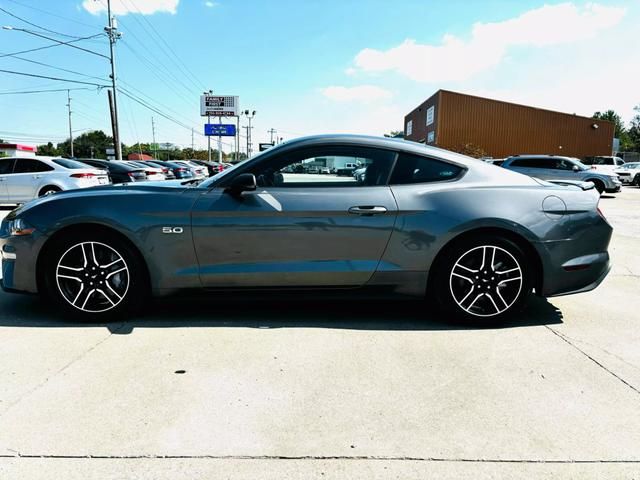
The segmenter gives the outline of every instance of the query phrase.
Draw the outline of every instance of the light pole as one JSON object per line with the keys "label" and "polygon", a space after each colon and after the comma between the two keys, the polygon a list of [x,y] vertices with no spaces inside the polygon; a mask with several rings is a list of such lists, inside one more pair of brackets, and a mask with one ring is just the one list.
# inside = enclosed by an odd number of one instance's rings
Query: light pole
{"label": "light pole", "polygon": [[256,110],[251,111],[246,109],[243,113],[248,120],[248,127],[244,127],[247,129],[247,158],[251,158],[252,149],[251,132],[252,128],[251,123],[252,120],[256,114]]}
{"label": "light pole", "polygon": [[[208,154],[208,161],[211,162],[211,136],[207,134]],[[210,90],[203,92],[203,95],[212,95],[214,91]],[[210,124],[210,114],[207,114],[207,124]]]}

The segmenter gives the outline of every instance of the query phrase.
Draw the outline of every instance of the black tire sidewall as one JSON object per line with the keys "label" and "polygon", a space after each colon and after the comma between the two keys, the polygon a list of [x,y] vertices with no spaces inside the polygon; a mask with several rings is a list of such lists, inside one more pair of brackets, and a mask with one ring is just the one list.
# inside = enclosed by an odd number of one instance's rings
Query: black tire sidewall
{"label": "black tire sidewall", "polygon": [[[522,249],[515,243],[508,239],[495,235],[478,235],[455,243],[446,251],[436,267],[435,273],[433,277],[435,284],[433,288],[436,294],[436,299],[442,312],[457,322],[482,326],[491,326],[500,324],[522,310],[524,307],[533,287],[532,269]],[[516,300],[506,311],[496,315],[487,317],[472,315],[460,308],[454,299],[449,286],[450,273],[454,265],[462,255],[472,249],[484,245],[496,246],[504,249],[514,256],[522,269],[523,281],[522,287]]]}
{"label": "black tire sidewall", "polygon": [[52,186],[48,186],[41,189],[38,195],[39,197],[43,197],[47,195],[47,191],[48,192],[56,193],[61,191],[61,189],[57,187]]}
{"label": "black tire sidewall", "polygon": [[[139,311],[148,293],[147,282],[139,255],[124,241],[117,236],[104,232],[94,234],[89,233],[78,236],[69,236],[58,240],[47,250],[43,265],[42,285],[45,291],[40,293],[58,307],[65,317],[86,322],[100,322],[125,319],[129,316]],[[62,295],[58,288],[56,280],[56,270],[57,264],[64,253],[73,246],[82,242],[97,242],[105,244],[117,251],[123,258],[129,269],[129,287],[124,299],[115,307],[108,311],[95,313],[82,311],[69,304]]]}

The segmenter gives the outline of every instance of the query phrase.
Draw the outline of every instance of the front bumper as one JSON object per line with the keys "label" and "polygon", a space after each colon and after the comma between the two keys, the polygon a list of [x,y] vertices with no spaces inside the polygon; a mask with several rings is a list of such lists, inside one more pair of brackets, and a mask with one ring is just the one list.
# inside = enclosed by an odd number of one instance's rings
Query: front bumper
{"label": "front bumper", "polygon": [[36,268],[37,254],[45,239],[37,234],[24,237],[12,237],[0,236],[0,254],[2,258],[2,282],[1,287],[4,291],[14,293],[18,292],[27,293],[37,293]]}

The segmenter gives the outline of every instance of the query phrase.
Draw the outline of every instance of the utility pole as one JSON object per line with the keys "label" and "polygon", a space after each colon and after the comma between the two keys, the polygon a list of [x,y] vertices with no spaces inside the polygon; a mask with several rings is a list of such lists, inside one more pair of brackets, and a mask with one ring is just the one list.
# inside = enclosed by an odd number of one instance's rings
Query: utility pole
{"label": "utility pole", "polygon": [[194,140],[194,130],[192,127],[191,143],[192,153],[194,156],[195,157]]}
{"label": "utility pole", "polygon": [[74,156],[74,146],[73,142],[72,121],[72,116],[71,103],[70,90],[67,90],[68,101],[67,105],[68,109],[68,122],[69,126],[70,144],[70,152],[72,159]]}
{"label": "utility pole", "polygon": [[[211,136],[207,134],[207,141],[208,157],[208,161],[211,162]],[[213,90],[209,89],[211,90],[203,92],[203,95],[211,95],[213,94]],[[208,113],[207,118],[207,124],[210,124],[210,121],[211,117]]]}
{"label": "utility pole", "polygon": [[[266,132],[270,134],[270,143],[273,144],[274,144],[274,139],[273,137],[277,132],[278,131],[273,128],[272,128]],[[277,141],[277,136],[276,139]]]}
{"label": "utility pole", "polygon": [[111,73],[113,102],[113,135],[115,146],[116,160],[122,160],[122,151],[119,132],[117,100],[116,74],[115,53],[114,46],[116,42],[123,34],[117,30],[117,25],[115,19],[111,14],[111,0],[107,0],[108,26],[104,29],[109,37]]}
{"label": "utility pole", "polygon": [[155,132],[155,127],[154,118],[152,115],[151,119],[152,125],[152,134],[153,144],[154,158],[158,157],[157,156],[157,146]]}

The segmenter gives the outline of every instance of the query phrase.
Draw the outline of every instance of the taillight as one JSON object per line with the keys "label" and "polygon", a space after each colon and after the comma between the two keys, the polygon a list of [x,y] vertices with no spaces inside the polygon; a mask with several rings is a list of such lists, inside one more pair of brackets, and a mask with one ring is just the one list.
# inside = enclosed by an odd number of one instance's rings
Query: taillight
{"label": "taillight", "polygon": [[164,168],[162,169],[164,174],[168,174],[169,173],[169,169],[168,168]]}
{"label": "taillight", "polygon": [[149,176],[154,175],[157,173],[153,171],[145,171],[145,174]]}
{"label": "taillight", "polygon": [[96,174],[92,173],[76,173],[71,175],[72,178],[92,178],[97,176]]}
{"label": "taillight", "polygon": [[181,172],[185,172],[188,170],[185,168],[179,167],[181,168],[177,168],[176,171]]}

